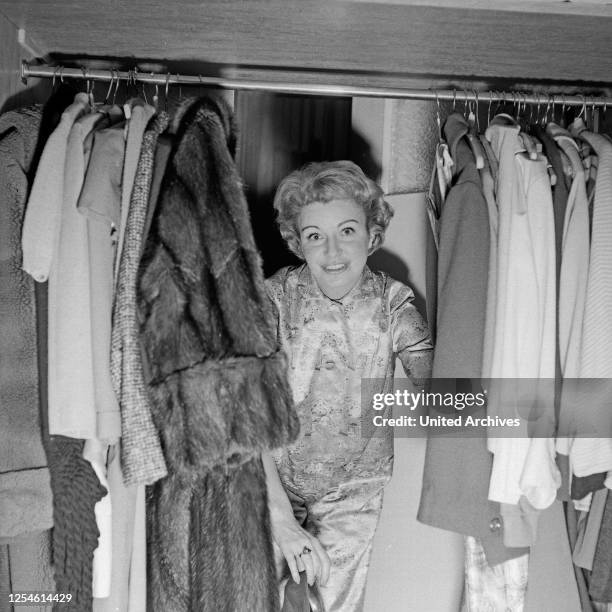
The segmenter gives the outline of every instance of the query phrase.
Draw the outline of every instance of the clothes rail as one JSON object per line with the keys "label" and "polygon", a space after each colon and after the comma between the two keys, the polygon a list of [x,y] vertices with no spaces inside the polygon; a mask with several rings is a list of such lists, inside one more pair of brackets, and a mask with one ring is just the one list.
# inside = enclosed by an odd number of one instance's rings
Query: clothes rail
{"label": "clothes rail", "polygon": [[26,62],[22,62],[21,76],[24,81],[29,77],[63,79],[67,78],[94,81],[124,81],[165,86],[166,92],[170,85],[180,84],[209,86],[227,89],[248,90],[315,95],[373,97],[430,100],[451,100],[455,102],[504,102],[518,104],[581,106],[587,108],[612,106],[612,97],[594,96],[493,91],[416,89],[403,88],[320,85],[241,79],[196,75],[164,74],[141,72],[136,69],[127,71],[107,69],[68,68],[60,66],[31,66]]}

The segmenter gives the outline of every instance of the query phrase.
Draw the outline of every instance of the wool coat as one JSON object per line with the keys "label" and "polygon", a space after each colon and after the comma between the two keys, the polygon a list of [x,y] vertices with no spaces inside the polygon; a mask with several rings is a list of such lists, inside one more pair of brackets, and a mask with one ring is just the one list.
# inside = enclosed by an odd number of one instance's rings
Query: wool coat
{"label": "wool coat", "polygon": [[0,537],[12,537],[52,528],[52,499],[47,458],[43,445],[40,410],[36,299],[33,279],[22,270],[21,228],[29,188],[28,175],[33,163],[42,114],[34,107],[6,113],[0,117],[0,336],[2,344],[0,368]]}
{"label": "wool coat", "polygon": [[148,610],[168,612],[193,610],[264,611],[279,609],[261,452],[288,444],[296,438],[299,426],[286,376],[286,360],[277,343],[273,316],[264,286],[260,259],[255,247],[246,202],[233,160],[236,137],[231,111],[221,102],[203,98],[187,104],[178,116],[175,141],[166,170],[140,267],[138,303],[153,419],[158,429],[169,473],[148,491],[150,588]]}

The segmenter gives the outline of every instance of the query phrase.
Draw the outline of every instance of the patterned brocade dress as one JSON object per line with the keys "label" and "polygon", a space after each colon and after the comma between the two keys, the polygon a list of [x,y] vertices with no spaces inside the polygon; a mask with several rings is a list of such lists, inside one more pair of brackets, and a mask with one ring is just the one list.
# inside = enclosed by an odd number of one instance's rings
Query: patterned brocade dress
{"label": "patterned brocade dress", "polygon": [[361,611],[372,542],[382,505],[383,488],[391,476],[393,459],[393,433],[392,428],[362,429],[361,380],[369,379],[370,392],[386,392],[392,389],[396,356],[400,358],[406,374],[418,388],[431,374],[432,346],[427,325],[413,303],[414,295],[410,288],[380,272],[373,272],[366,266],[360,281],[342,300],[332,300],[321,292],[306,264],[296,268],[283,268],[266,281],[268,292],[277,309],[279,338],[288,358],[288,374],[301,425],[300,438],[292,445],[276,453],[275,458],[281,480],[293,503],[307,513],[306,528],[316,535],[330,557],[332,566],[328,584],[320,589],[327,611]]}

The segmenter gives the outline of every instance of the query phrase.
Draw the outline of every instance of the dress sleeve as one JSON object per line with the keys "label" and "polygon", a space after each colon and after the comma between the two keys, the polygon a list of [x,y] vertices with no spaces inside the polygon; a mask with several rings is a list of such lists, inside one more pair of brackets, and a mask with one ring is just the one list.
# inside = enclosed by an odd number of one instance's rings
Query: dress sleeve
{"label": "dress sleeve", "polygon": [[391,326],[394,353],[400,358],[405,373],[416,387],[423,387],[431,375],[433,356],[433,346],[427,324],[413,303],[414,299],[414,292],[407,286],[395,281],[390,292],[390,304]]}

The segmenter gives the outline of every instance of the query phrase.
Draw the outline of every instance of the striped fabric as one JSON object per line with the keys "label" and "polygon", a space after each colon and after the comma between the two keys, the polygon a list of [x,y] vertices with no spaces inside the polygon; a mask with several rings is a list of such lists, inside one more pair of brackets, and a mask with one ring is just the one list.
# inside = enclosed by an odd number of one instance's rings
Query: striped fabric
{"label": "striped fabric", "polygon": [[575,438],[570,453],[572,469],[577,476],[586,476],[590,474],[612,470],[612,440],[610,430],[612,419],[609,402],[612,379],[612,142],[603,136],[584,130],[582,122],[578,120],[571,131],[587,142],[598,155],[599,165],[594,197],[589,268],[583,328],[582,348],[580,358],[580,377],[607,379],[598,384],[597,397],[592,401],[586,401],[577,407],[579,419],[591,419],[603,437],[591,438]]}
{"label": "striped fabric", "polygon": [[162,112],[155,117],[149,130],[145,133],[135,178],[127,220],[123,248],[121,254],[113,314],[113,325],[111,345],[111,374],[115,391],[120,402],[122,439],[121,450],[122,472],[126,485],[139,484],[151,484],[168,474],[157,431],[152,421],[150,405],[145,383],[141,358],[138,330],[136,302],[137,277],[154,162],[155,150],[158,137],[168,126],[168,115]]}

